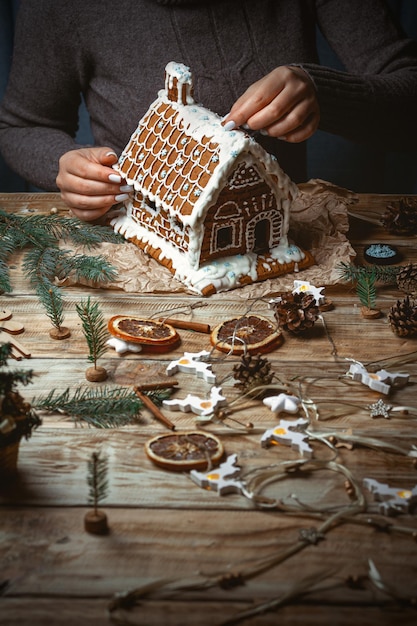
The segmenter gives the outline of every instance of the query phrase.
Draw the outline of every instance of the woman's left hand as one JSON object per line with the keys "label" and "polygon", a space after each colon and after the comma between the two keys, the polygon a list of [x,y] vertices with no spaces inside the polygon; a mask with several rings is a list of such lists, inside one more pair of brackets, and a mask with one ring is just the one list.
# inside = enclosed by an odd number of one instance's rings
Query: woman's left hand
{"label": "woman's left hand", "polygon": [[320,112],[315,88],[309,76],[303,69],[293,66],[280,66],[248,88],[244,94],[239,98],[223,121],[223,125],[228,123],[231,129],[233,121],[235,127],[247,125],[251,130],[258,130],[270,136],[294,143],[303,141],[312,136],[319,126]]}

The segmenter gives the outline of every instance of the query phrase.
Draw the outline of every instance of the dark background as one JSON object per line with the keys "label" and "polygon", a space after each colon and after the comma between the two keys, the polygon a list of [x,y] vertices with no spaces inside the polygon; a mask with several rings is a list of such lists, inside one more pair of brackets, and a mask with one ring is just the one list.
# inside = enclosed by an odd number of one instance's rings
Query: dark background
{"label": "dark background", "polygon": [[[356,145],[348,141],[318,130],[313,138],[308,141],[308,178],[321,178],[358,192],[391,193],[417,193],[417,146],[415,152],[387,152]],[[19,0],[0,0],[0,100],[6,87],[12,52],[14,24]],[[409,36],[417,39],[417,0],[388,0],[393,11]],[[0,157],[0,192],[34,191],[31,187],[8,168]],[[343,69],[337,58],[319,33],[317,34],[321,62],[325,65]],[[82,143],[92,142],[86,109],[82,107],[80,111],[80,121],[78,140]]]}

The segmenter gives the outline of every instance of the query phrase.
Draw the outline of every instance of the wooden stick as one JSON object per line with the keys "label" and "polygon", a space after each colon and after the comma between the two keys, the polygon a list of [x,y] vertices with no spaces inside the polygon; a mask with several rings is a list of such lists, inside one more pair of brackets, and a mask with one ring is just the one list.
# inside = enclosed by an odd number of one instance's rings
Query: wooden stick
{"label": "wooden stick", "polygon": [[0,342],[3,343],[9,343],[18,351],[25,357],[28,358],[32,355],[31,354],[14,336],[8,334],[1,330],[0,331]]}
{"label": "wooden stick", "polygon": [[203,323],[194,322],[185,320],[181,320],[169,318],[159,318],[159,321],[170,325],[176,328],[187,330],[193,330],[200,333],[211,334],[211,328],[209,324]]}
{"label": "wooden stick", "polygon": [[137,396],[143,403],[148,409],[156,419],[157,419],[171,430],[175,430],[175,425],[165,416],[148,396],[142,393],[138,387],[134,387],[134,391]]}
{"label": "wooden stick", "polygon": [[156,391],[160,389],[168,389],[173,388],[179,384],[177,380],[170,380],[168,381],[164,381],[152,383],[146,383],[139,385],[135,386],[135,391]]}

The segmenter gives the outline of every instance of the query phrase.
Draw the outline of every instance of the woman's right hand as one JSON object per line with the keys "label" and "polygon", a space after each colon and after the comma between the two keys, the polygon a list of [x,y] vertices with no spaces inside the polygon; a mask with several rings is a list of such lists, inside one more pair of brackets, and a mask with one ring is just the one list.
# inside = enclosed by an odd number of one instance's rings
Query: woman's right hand
{"label": "woman's right hand", "polygon": [[59,160],[59,170],[56,180],[57,185],[60,190],[62,199],[76,216],[83,221],[94,221],[105,215],[112,206],[127,199],[132,187],[125,184],[121,177],[110,167],[117,162],[118,158],[114,151],[106,147],[95,147],[93,148],[83,148],[67,152]]}

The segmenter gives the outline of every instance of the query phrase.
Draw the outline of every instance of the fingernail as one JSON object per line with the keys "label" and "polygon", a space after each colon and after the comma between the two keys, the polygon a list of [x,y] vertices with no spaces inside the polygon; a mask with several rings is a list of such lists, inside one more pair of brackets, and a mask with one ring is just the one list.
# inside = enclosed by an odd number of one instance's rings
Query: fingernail
{"label": "fingernail", "polygon": [[117,154],[113,151],[108,151],[110,152],[107,152],[105,156],[113,156],[117,158]]}
{"label": "fingernail", "polygon": [[132,191],[134,187],[131,185],[127,184],[125,185],[120,186],[120,191],[122,192],[126,192],[128,193]]}
{"label": "fingernail", "polygon": [[246,123],[242,125],[242,128],[246,130],[250,130],[250,128],[248,124]]}
{"label": "fingernail", "polygon": [[276,138],[279,140],[284,141],[288,140],[287,139],[287,137],[285,136],[281,136]]}
{"label": "fingernail", "polygon": [[120,175],[116,174],[110,174],[108,177],[109,181],[112,182],[117,183],[121,183],[122,180]]}
{"label": "fingernail", "polygon": [[233,130],[237,127],[235,122],[232,120],[229,121],[223,126],[224,130],[229,131]]}
{"label": "fingernail", "polygon": [[260,134],[264,136],[268,136],[268,131],[265,129],[261,129],[260,132]]}
{"label": "fingernail", "polygon": [[129,197],[130,196],[126,193],[122,193],[115,196],[115,201],[117,202],[121,202],[128,199]]}

